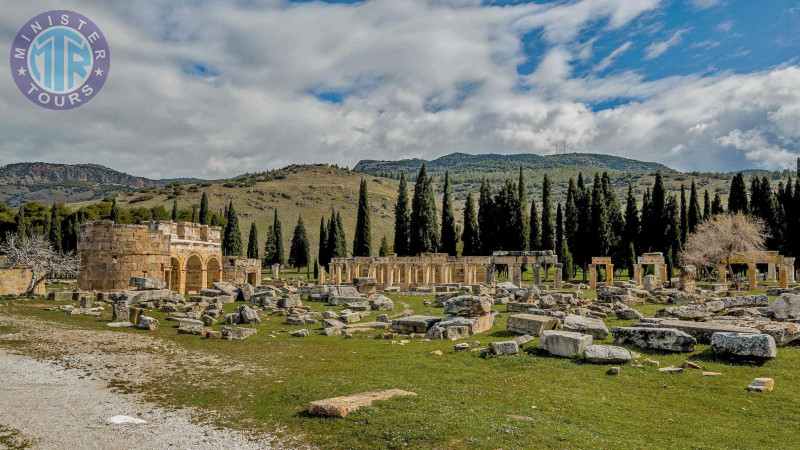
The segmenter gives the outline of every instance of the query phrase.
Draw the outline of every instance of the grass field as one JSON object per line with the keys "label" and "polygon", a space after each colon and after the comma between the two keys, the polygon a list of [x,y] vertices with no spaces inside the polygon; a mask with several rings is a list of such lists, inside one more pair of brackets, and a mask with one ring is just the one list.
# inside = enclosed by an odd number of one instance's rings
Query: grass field
{"label": "grass field", "polygon": [[[288,331],[304,327],[282,325],[283,317],[266,316],[257,334],[244,341],[209,340],[176,333],[176,323],[164,321],[162,312],[151,314],[161,320],[161,328],[153,333],[126,328],[113,332],[133,335],[148,333],[182,348],[213,356],[232,365],[247,364],[247,372],[223,370],[224,366],[207,366],[187,379],[188,370],[135,386],[118,385],[122,389],[147,393],[149,399],[171,405],[186,405],[220,413],[206,417],[221,426],[271,431],[279,427],[315,446],[346,448],[484,448],[577,447],[784,448],[796,446],[800,419],[800,348],[780,349],[777,359],[763,366],[736,365],[717,360],[706,346],[699,346],[694,354],[670,354],[634,349],[642,355],[637,359],[654,358],[664,367],[692,360],[707,370],[723,373],[717,377],[703,377],[699,369],[677,374],[660,373],[657,368],[624,366],[619,377],[604,374],[609,367],[538,355],[538,340],[526,345],[521,356],[488,358],[477,352],[454,352],[451,341],[422,342],[415,338],[405,345],[373,338],[379,331],[351,338],[316,336],[317,326],[305,326],[313,332],[310,338],[289,338]],[[391,399],[360,410],[341,420],[310,417],[305,413],[309,401],[387,387],[417,392],[418,396]],[[43,310],[54,302],[32,300],[25,302],[4,302],[3,313],[54,321],[83,329],[108,330],[109,310],[100,318]],[[393,296],[396,314],[407,306],[416,313],[441,314],[441,309],[423,306],[432,296]],[[502,313],[491,332],[473,337],[485,346],[491,341],[507,340],[505,307],[497,306]],[[775,392],[759,394],[744,389],[754,377],[773,377],[776,384]],[[651,317],[660,306],[649,305],[639,309]],[[25,341],[0,341],[7,345],[25,349]],[[619,326],[631,323],[608,318],[608,326]],[[319,303],[307,303],[317,310],[330,309]],[[441,349],[443,356],[429,354]]]}

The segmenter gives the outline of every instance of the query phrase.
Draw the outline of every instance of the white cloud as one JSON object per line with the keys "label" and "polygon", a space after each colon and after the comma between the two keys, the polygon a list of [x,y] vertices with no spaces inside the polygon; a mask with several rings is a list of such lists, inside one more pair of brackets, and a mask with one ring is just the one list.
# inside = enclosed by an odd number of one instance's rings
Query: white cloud
{"label": "white cloud", "polygon": [[[328,162],[351,166],[361,159],[434,158],[451,152],[552,153],[556,142],[566,141],[570,150],[608,153],[662,162],[677,168],[718,170],[744,164],[765,167],[786,163],[800,141],[800,69],[792,66],[748,74],[720,74],[649,79],[632,70],[582,74],[574,68],[592,55],[593,37],[634,24],[639,17],[659,11],[660,1],[596,0],[490,7],[477,0],[375,0],[349,5],[320,3],[286,4],[281,0],[234,2],[156,0],[99,4],[88,0],[31,1],[0,16],[0,34],[9,42],[21,24],[40,11],[57,8],[79,10],[101,26],[112,47],[112,69],[106,86],[90,104],[66,113],[50,112],[28,102],[11,83],[0,83],[0,163],[35,160],[100,163],[138,175],[160,178],[186,176],[222,177],[279,167],[292,163]],[[540,31],[546,44],[531,75],[519,75],[516,68],[530,57],[522,51],[524,35]],[[732,131],[760,133],[763,147],[779,156],[754,158],[758,149],[733,145]],[[182,71],[190,63],[212,67],[220,74],[208,80]],[[308,92],[344,92],[341,104],[321,101]],[[626,42],[597,64],[609,66],[634,45]],[[620,98],[634,101],[595,112],[590,105]]]}
{"label": "white cloud", "polygon": [[715,29],[719,31],[724,33],[728,33],[733,29],[734,23],[733,21],[730,20],[722,22],[715,26]]}
{"label": "white cloud", "polygon": [[632,41],[628,41],[623,44],[617,48],[604,58],[595,66],[594,70],[597,72],[601,72],[605,70],[615,62],[617,58],[629,50],[633,43]]}
{"label": "white cloud", "polygon": [[691,29],[685,28],[676,31],[669,39],[662,41],[654,42],[647,47],[645,51],[646,52],[645,59],[648,60],[654,59],[660,56],[670,48],[678,44],[682,41],[683,35]]}
{"label": "white cloud", "polygon": [[723,2],[720,0],[689,0],[692,6],[697,9],[705,9],[720,5]]}

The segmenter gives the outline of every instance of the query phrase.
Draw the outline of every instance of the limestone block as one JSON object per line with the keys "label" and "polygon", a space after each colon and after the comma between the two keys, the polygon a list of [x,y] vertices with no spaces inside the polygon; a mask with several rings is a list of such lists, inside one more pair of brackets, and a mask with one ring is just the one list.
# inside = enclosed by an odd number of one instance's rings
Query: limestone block
{"label": "limestone block", "polygon": [[512,333],[526,335],[539,336],[542,331],[555,329],[559,322],[557,318],[531,314],[516,314],[508,317],[507,324],[507,330]]}
{"label": "limestone block", "polygon": [[746,359],[774,359],[777,355],[777,349],[775,341],[772,337],[766,334],[751,334],[739,333],[721,332],[712,334],[711,343],[711,348],[714,353],[720,355]]}
{"label": "limestone block", "polygon": [[668,328],[617,327],[612,327],[611,333],[616,343],[634,345],[642,348],[668,351],[675,352],[694,352],[697,341],[695,338],[680,330]]}
{"label": "limestone block", "polygon": [[576,332],[564,331],[545,330],[541,333],[540,342],[540,348],[550,354],[555,356],[566,357],[579,357],[583,356],[586,346],[591,345],[593,339],[592,336]]}

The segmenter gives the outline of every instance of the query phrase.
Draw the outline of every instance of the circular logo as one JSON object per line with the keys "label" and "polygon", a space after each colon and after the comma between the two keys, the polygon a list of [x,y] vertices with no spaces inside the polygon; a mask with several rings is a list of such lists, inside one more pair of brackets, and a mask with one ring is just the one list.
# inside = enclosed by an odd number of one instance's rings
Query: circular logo
{"label": "circular logo", "polygon": [[20,91],[33,102],[46,108],[57,110],[65,110],[75,108],[86,103],[98,93],[107,78],[110,67],[110,53],[107,41],[99,28],[88,18],[76,12],[64,10],[55,10],[39,14],[27,22],[17,34],[12,45],[10,57],[11,72]]}

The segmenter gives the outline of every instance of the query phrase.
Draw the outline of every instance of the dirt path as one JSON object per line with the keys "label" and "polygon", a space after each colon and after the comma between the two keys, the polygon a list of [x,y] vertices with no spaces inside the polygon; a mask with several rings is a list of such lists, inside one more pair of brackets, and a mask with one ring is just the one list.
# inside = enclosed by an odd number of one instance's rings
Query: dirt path
{"label": "dirt path", "polygon": [[[230,370],[251,370],[248,366],[233,365],[228,361],[211,361],[209,356],[190,353],[155,337],[144,337],[134,340],[122,333],[82,330],[43,320],[0,315],[0,325],[10,325],[21,331],[0,336],[0,429],[19,430],[21,439],[33,443],[34,448],[66,448],[75,449],[112,448],[231,449],[299,447],[303,444],[282,442],[270,434],[250,435],[239,430],[222,429],[195,421],[198,412],[190,408],[167,409],[143,400],[139,394],[128,394],[109,388],[109,382],[120,381],[133,385],[150,382],[159,374],[175,368],[170,360],[180,361],[180,366],[191,373],[202,368],[204,363],[218,363]],[[106,421],[117,414],[146,420],[146,424],[111,424]],[[25,340],[26,344],[20,349],[11,350],[3,346],[3,340]],[[160,358],[150,357],[155,349]]]}
{"label": "dirt path", "polygon": [[405,314],[408,315],[413,314],[414,311],[413,311],[408,303],[402,302],[397,302],[404,307],[402,312],[391,316],[392,318],[399,317]]}

